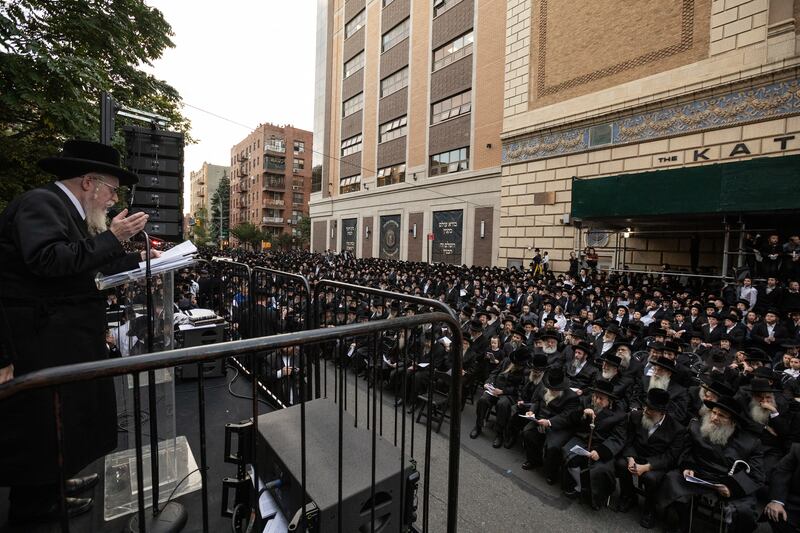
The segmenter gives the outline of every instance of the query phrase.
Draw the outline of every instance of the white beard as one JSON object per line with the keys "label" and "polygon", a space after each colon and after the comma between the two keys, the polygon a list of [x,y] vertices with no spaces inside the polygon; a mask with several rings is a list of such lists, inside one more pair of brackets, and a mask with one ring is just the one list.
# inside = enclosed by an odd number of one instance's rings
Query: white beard
{"label": "white beard", "polygon": [[645,414],[644,413],[641,419],[642,426],[645,430],[649,431],[655,426],[656,422]]}
{"label": "white beard", "polygon": [[[84,206],[84,210],[86,215],[86,222],[88,231],[90,235],[95,236],[107,230],[108,229],[107,212],[107,208],[97,207],[94,203],[88,206]],[[94,199],[96,202],[97,193],[95,193]]]}
{"label": "white beard", "polygon": [[629,354],[621,355],[617,354],[621,359],[621,368],[626,369],[629,367],[631,359],[631,355]]}
{"label": "white beard", "polygon": [[557,346],[552,347],[545,345],[542,349],[543,353],[548,354],[546,355],[551,355],[557,351]]}
{"label": "white beard", "polygon": [[655,375],[651,376],[648,388],[648,391],[654,388],[659,388],[665,390],[667,390],[670,380],[670,376],[658,376]]}
{"label": "white beard", "polygon": [[703,414],[700,431],[702,436],[711,443],[717,445],[725,446],[735,430],[735,426],[732,424],[727,424],[720,426],[716,426],[711,422],[710,413]]}
{"label": "white beard", "polygon": [[555,399],[561,396],[561,395],[563,391],[553,391],[549,389],[545,389],[544,400],[547,405],[548,404]]}
{"label": "white beard", "polygon": [[761,425],[765,425],[768,421],[770,417],[770,411],[763,408],[751,398],[749,412],[751,417],[757,424]]}
{"label": "white beard", "polygon": [[603,379],[607,380],[611,380],[612,379],[617,375],[617,371],[613,369],[607,371],[605,370],[602,371],[602,375]]}

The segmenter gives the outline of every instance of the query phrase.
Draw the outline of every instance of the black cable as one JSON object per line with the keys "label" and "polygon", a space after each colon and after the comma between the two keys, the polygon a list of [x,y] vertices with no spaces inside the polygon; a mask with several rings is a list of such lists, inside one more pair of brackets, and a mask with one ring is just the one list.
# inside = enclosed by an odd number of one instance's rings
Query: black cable
{"label": "black cable", "polygon": [[[179,481],[173,489],[165,503],[164,507],[169,504],[173,497],[173,496],[182,483],[186,480],[193,474],[203,469],[198,467],[187,474]],[[209,467],[206,467],[205,471],[209,471]]]}
{"label": "black cable", "polygon": [[[234,392],[231,387],[234,382],[238,379],[239,375],[239,369],[232,366],[228,368],[233,368],[236,372],[235,376],[228,384],[228,389],[230,394],[235,397],[247,400],[252,402],[253,398],[248,396],[239,394]],[[269,403],[262,399],[258,397],[258,401],[265,405],[272,407]]]}

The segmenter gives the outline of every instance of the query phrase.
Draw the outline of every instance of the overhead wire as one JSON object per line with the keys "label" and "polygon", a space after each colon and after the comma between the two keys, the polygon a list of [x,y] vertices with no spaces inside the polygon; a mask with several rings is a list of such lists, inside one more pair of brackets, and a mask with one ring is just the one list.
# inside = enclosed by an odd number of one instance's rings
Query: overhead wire
{"label": "overhead wire", "polygon": [[[199,107],[183,101],[183,105],[204,113],[219,119],[252,131],[258,128],[256,128]],[[376,170],[367,168],[359,164],[352,163],[327,153],[316,150],[312,147],[310,151],[323,157],[350,165],[368,173],[378,175]],[[453,199],[457,197],[449,195],[436,190],[432,187],[417,182],[414,187],[426,190],[446,199]],[[524,215],[511,215],[508,210],[504,215],[503,209],[509,210],[509,207],[505,207],[500,206],[500,212],[501,216],[512,216],[519,219],[528,220],[535,224],[534,216]],[[478,204],[465,199],[458,199],[466,204],[478,207],[487,207],[484,205]]]}

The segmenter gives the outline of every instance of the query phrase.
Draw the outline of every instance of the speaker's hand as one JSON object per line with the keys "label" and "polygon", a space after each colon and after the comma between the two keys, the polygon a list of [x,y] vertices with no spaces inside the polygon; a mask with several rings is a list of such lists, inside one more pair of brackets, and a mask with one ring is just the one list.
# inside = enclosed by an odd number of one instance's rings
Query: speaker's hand
{"label": "speaker's hand", "polygon": [[135,213],[131,216],[127,216],[128,210],[126,208],[111,220],[110,230],[120,242],[125,242],[138,233],[143,230],[149,217],[146,213],[142,212]]}

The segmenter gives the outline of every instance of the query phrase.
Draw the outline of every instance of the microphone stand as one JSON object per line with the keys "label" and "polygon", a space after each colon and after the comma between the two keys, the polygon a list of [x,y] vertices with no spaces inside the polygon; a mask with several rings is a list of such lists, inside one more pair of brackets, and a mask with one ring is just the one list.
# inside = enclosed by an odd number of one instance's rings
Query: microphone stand
{"label": "microphone stand", "polygon": [[[172,501],[159,510],[159,477],[157,404],[155,370],[148,370],[148,394],[150,437],[151,474],[152,516],[145,519],[145,524],[140,524],[138,514],[134,515],[129,524],[128,532],[144,531],[155,533],[171,533],[181,531],[187,522],[188,514],[184,507],[179,503]],[[147,333],[147,352],[151,355],[154,351],[155,321],[152,287],[151,252],[151,243],[148,233],[142,229],[141,234],[145,241],[145,277],[146,299]],[[138,487],[143,491],[145,487]]]}

